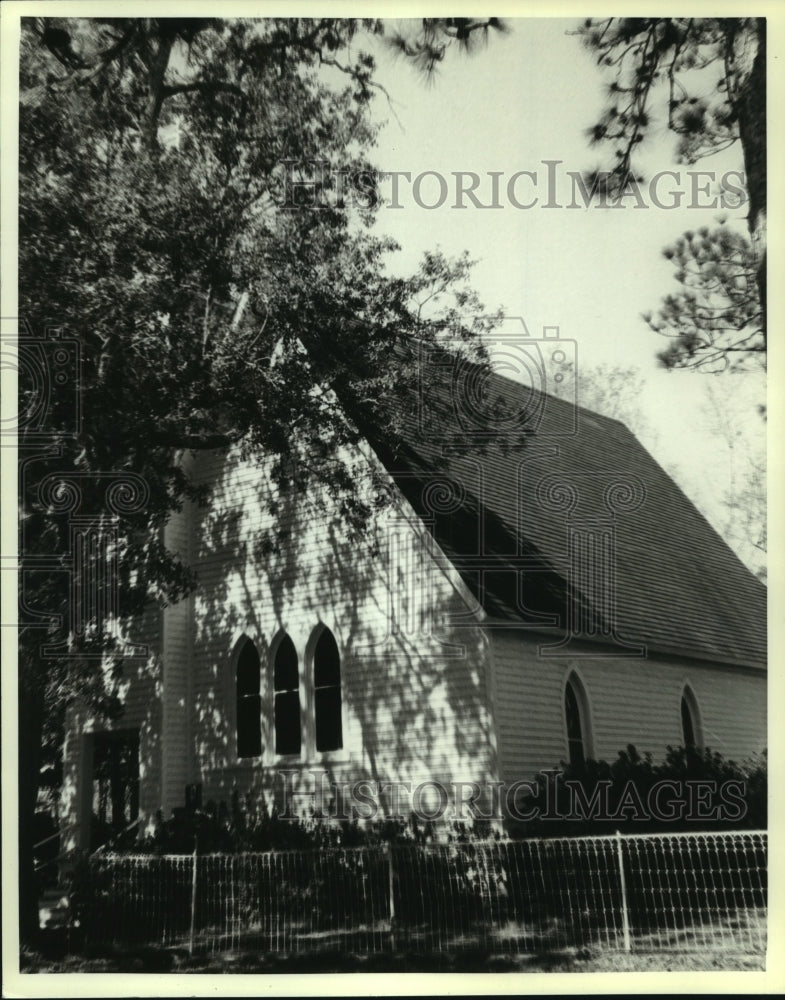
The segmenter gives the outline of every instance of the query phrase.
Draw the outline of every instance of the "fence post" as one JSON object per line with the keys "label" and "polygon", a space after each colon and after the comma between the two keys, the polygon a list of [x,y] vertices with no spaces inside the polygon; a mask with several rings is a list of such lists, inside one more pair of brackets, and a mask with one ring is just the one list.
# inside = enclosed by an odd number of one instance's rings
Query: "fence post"
{"label": "fence post", "polygon": [[388,842],[387,849],[388,874],[389,908],[390,930],[390,935],[391,949],[395,952],[395,925],[394,884],[394,878],[393,855],[392,844]]}
{"label": "fence post", "polygon": [[627,899],[626,884],[623,859],[622,840],[621,832],[617,829],[616,834],[617,852],[620,880],[623,936],[624,940],[624,952],[631,952],[630,930]]}
{"label": "fence post", "polygon": [[189,946],[189,955],[193,955],[194,946],[196,905],[197,889],[197,873],[198,851],[198,836],[195,836],[195,841],[194,850],[192,858],[192,883],[190,923]]}

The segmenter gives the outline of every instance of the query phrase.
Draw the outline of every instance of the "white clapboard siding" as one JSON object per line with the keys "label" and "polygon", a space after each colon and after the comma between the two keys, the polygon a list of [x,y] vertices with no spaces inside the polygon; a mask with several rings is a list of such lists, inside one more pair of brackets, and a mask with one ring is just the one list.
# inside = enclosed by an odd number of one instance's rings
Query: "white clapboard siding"
{"label": "white clapboard siding", "polygon": [[699,708],[704,745],[735,761],[745,760],[765,747],[766,679],[764,671],[673,657],[663,658],[650,651],[647,658],[621,659],[599,656],[552,659],[539,655],[537,639],[517,633],[492,630],[499,756],[504,780],[529,779],[542,768],[554,767],[567,758],[563,698],[566,679],[573,670],[577,672],[588,698],[594,757],[611,762],[630,743],[641,753],[651,752],[655,760],[664,758],[667,745],[682,746],[681,697],[686,683],[691,687]]}
{"label": "white clapboard siding", "polygon": [[[162,717],[161,746],[162,767],[160,797],[164,815],[168,816],[173,809],[183,804],[184,789],[190,778],[192,759],[190,744],[190,709],[192,624],[192,598],[188,597],[176,604],[168,606],[162,612]],[[178,555],[185,564],[191,564],[191,511],[188,505],[180,512],[175,514],[166,525],[164,538],[167,548]]]}
{"label": "white clapboard siding", "polygon": [[[494,726],[489,710],[486,639],[479,627],[451,628],[443,618],[466,615],[468,598],[456,576],[439,569],[412,523],[390,512],[382,515],[374,533],[379,551],[349,538],[334,505],[326,514],[313,511],[307,497],[282,502],[274,514],[266,507],[267,469],[234,455],[214,453],[197,458],[196,478],[213,486],[212,501],[207,509],[191,508],[194,568],[200,581],[192,616],[192,780],[202,781],[204,800],[228,799],[232,791],[268,787],[280,768],[328,770],[335,777],[419,782],[430,778],[445,781],[486,778],[495,773]],[[344,749],[324,756],[308,745],[308,721],[312,716],[310,672],[313,632],[322,623],[332,629],[341,653]],[[273,746],[271,647],[283,628],[292,639],[300,659],[304,749],[298,760],[276,757]],[[234,649],[243,634],[255,641],[262,660],[263,756],[257,761],[237,761],[234,698]],[[262,545],[264,531],[284,532],[279,553]],[[391,632],[392,603],[412,622]],[[175,788],[182,779],[176,763],[167,774],[168,787]],[[409,555],[391,558],[391,539]],[[445,641],[454,645],[445,656]]]}

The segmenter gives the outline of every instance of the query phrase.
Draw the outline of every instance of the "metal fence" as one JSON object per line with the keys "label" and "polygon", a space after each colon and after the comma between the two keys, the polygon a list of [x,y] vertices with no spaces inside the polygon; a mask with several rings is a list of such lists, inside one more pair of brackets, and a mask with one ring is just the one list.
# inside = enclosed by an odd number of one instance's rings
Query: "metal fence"
{"label": "metal fence", "polygon": [[395,950],[448,951],[479,947],[498,952],[537,953],[572,946],[597,946],[611,950],[764,952],[766,943],[766,881],[767,837],[765,832],[642,835],[346,848],[217,855],[93,855],[78,881],[73,899],[74,914],[90,943],[159,943],[212,952],[243,949],[291,953],[333,948],[360,954]]}

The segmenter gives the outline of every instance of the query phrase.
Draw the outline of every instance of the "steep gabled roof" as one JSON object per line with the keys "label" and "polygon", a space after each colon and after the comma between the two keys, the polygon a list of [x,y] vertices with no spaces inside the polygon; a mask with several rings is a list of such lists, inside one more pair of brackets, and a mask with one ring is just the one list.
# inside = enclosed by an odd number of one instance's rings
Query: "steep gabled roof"
{"label": "steep gabled roof", "polygon": [[627,643],[725,662],[763,666],[766,658],[766,588],[742,563],[680,489],[623,424],[494,374],[484,377],[476,366],[458,362],[423,380],[428,392],[413,405],[400,446],[394,454],[370,440],[392,476],[489,615],[537,628],[568,625],[568,608],[574,609],[576,633],[597,636],[611,632]]}

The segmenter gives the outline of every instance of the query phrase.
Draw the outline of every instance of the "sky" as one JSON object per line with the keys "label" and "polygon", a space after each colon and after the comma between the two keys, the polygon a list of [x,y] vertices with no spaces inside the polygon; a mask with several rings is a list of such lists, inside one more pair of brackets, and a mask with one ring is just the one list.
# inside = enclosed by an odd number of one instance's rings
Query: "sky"
{"label": "sky", "polygon": [[[574,199],[568,173],[609,164],[613,151],[589,146],[585,130],[596,121],[603,103],[603,77],[573,31],[575,19],[510,19],[510,34],[491,36],[488,47],[470,56],[451,50],[429,85],[410,64],[377,46],[378,78],[390,94],[391,105],[382,94],[375,100],[375,117],[384,122],[373,158],[381,170],[410,172],[412,180],[398,178],[398,208],[385,207],[378,213],[377,230],[396,238],[403,247],[395,267],[412,271],[424,250],[439,246],[452,255],[466,249],[477,262],[473,282],[490,311],[502,305],[507,315],[523,317],[532,336],[539,336],[544,326],[556,326],[576,358],[576,370],[601,363],[639,367],[646,381],[639,403],[651,431],[644,443],[718,527],[721,514],[719,499],[729,486],[730,456],[708,428],[704,386],[718,378],[689,371],[665,372],[655,357],[668,341],[648,328],[640,313],[655,309],[662,296],[679,288],[661,251],[687,230],[714,224],[722,213],[731,225],[746,230],[746,206],[709,207],[718,195],[709,178],[692,178],[690,171],[713,171],[716,177],[743,167],[739,145],[694,165],[676,164],[675,139],[662,121],[656,122],[639,158],[647,180],[663,169],[680,171],[678,180],[665,176],[659,186],[659,202],[670,205],[672,190],[682,191],[682,206],[672,209],[656,207],[644,186],[644,208],[628,197],[622,210],[585,208],[580,196]],[[738,374],[721,378],[747,447],[764,447],[764,425],[755,408],[765,397],[763,376]],[[498,208],[479,208],[465,195],[458,209],[456,171],[472,171],[480,177],[475,193],[482,206],[494,202],[492,172],[498,173]],[[551,167],[558,179],[551,200],[561,207],[547,208],[549,168],[545,161],[562,161]],[[518,177],[508,198],[507,182],[518,171],[531,171],[537,178]],[[523,206],[538,195],[540,203],[530,208],[516,208],[513,197]],[[392,198],[391,179],[381,189]]]}

